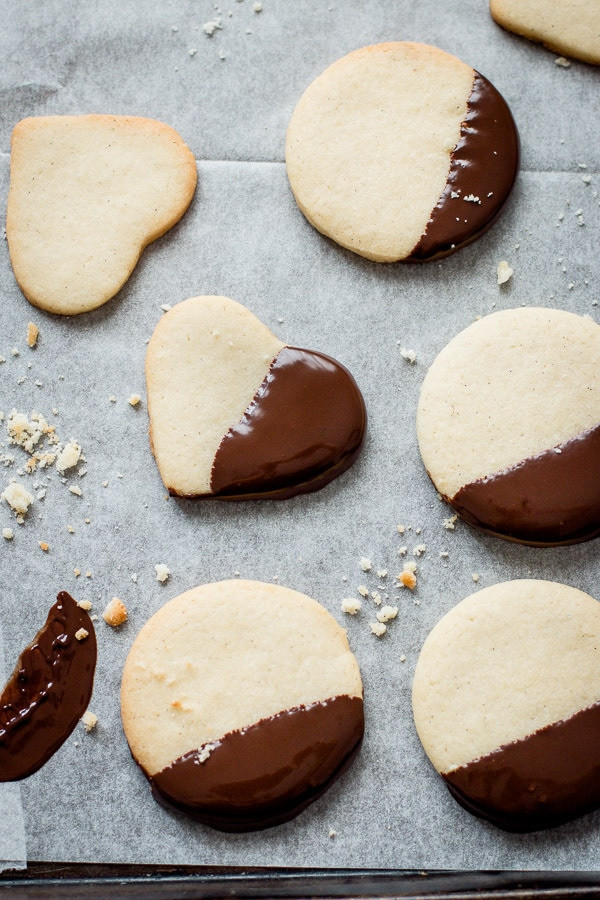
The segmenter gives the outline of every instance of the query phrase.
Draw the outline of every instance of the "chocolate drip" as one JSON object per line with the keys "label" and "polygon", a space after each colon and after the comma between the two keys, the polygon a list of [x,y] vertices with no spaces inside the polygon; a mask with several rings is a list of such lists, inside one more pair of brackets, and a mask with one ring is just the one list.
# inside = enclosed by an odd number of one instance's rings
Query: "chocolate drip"
{"label": "chocolate drip", "polygon": [[362,447],[366,425],[366,412],[362,395],[349,371],[335,360],[321,353],[285,346],[275,358],[268,373],[239,423],[232,427],[222,441],[215,456],[211,476],[212,495],[233,499],[266,498],[281,499],[320,488],[349,468]]}
{"label": "chocolate drip", "polygon": [[[460,139],[451,156],[450,170],[445,188],[434,210],[424,233],[408,258],[409,261],[425,261],[445,255],[473,241],[491,226],[503,208],[515,181],[519,165],[519,137],[512,115],[504,99],[489,81],[476,71],[472,91],[469,99],[467,115],[462,125]],[[468,196],[477,197],[478,201],[465,201]]]}
{"label": "chocolate drip", "polygon": [[149,779],[156,799],[216,829],[231,832],[251,831],[266,828],[290,820],[318,797],[349,765],[360,746],[364,730],[363,701],[357,697],[339,696],[326,701],[288,710],[243,729],[229,733],[214,744],[205,762],[198,761],[199,751],[191,751]]}
{"label": "chocolate drip", "polygon": [[556,448],[525,460],[501,473],[470,483],[463,487],[448,501],[466,522],[486,531],[529,544],[540,545],[577,543],[600,535],[600,425]]}
{"label": "chocolate drip", "polygon": [[470,812],[491,822],[507,831],[526,832],[552,827],[575,818],[600,806],[600,704],[595,704],[565,720],[548,726],[523,739],[506,745],[494,752],[444,775],[448,788],[457,801]]}
{"label": "chocolate drip", "polygon": [[[61,591],[50,611],[45,625],[32,642],[22,653],[0,697],[0,782],[22,779],[38,770],[60,747],[68,737],[87,708],[92,692],[96,658],[96,641],[93,625],[87,613],[79,607],[69,594]],[[83,627],[89,635],[81,641],[74,636]]]}

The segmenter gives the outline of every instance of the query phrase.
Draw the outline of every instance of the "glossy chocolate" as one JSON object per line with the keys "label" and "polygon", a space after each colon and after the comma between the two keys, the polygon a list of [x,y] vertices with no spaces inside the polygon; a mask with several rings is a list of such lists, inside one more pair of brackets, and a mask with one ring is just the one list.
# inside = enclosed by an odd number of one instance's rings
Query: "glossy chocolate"
{"label": "glossy chocolate", "polygon": [[353,378],[346,368],[332,358],[317,352],[285,346],[275,358],[267,375],[241,420],[224,437],[216,453],[211,474],[212,494],[224,498],[266,498],[281,499],[320,488],[349,468],[357,456],[363,443],[366,425],[366,412],[363,398]]}
{"label": "glossy chocolate", "polygon": [[[57,601],[51,608],[45,625],[32,642],[23,652],[0,697],[0,781],[5,782],[21,779],[37,771],[60,747],[71,733],[87,708],[92,692],[96,660],[96,641],[93,625],[87,613],[79,607],[70,595],[63,591],[58,594]],[[83,627],[89,634],[84,640],[77,640],[75,635]]]}
{"label": "glossy chocolate", "polygon": [[357,697],[339,696],[326,701],[288,710],[243,729],[229,733],[214,744],[209,756],[203,763],[198,762],[198,751],[189,752],[150,779],[155,797],[167,805],[183,812],[204,823],[222,831],[237,832],[263,829],[291,819],[322,794],[350,763],[359,748],[364,731],[363,700]]}
{"label": "glossy chocolate", "polygon": [[535,545],[568,544],[590,539],[600,534],[600,425],[595,428],[555,448],[523,461],[501,473],[470,483],[462,488],[448,501],[466,522],[486,531],[521,542]]}
{"label": "glossy chocolate", "polygon": [[552,827],[575,818],[600,806],[600,703],[595,705],[565,720],[545,727],[522,740],[508,744],[496,751],[443,776],[451,793],[464,808],[506,830],[516,832],[532,831]]}
{"label": "glossy chocolate", "polygon": [[[476,239],[491,226],[501,211],[512,189],[519,167],[519,137],[512,115],[504,99],[489,81],[476,71],[466,118],[462,125],[460,141],[452,153],[447,184],[434,210],[424,233],[410,255],[407,261],[424,261],[446,255]],[[477,201],[464,200],[470,196],[477,197]]]}

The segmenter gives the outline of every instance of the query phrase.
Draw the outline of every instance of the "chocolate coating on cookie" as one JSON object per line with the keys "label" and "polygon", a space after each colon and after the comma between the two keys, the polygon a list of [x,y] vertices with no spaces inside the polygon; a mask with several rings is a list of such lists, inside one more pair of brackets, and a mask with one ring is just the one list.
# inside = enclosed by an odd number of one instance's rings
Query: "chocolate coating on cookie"
{"label": "chocolate coating on cookie", "polygon": [[201,763],[199,750],[190,752],[150,778],[155,798],[219,830],[234,832],[258,830],[285,822],[295,816],[320,795],[347,767],[360,747],[364,729],[363,702],[359,697],[338,696],[323,702],[288,710],[225,736],[209,747],[209,755]]}
{"label": "chocolate coating on cookie", "polygon": [[468,523],[484,530],[530,544],[545,545],[569,544],[586,540],[600,535],[600,425],[557,447],[525,460],[501,473],[464,485],[448,502]]}
{"label": "chocolate coating on cookie", "polygon": [[501,211],[512,189],[519,167],[519,137],[511,112],[503,97],[482,74],[475,72],[472,92],[468,102],[467,116],[462,124],[460,140],[453,152],[446,186],[421,239],[407,259],[411,261],[424,261],[446,255],[476,239],[491,226]]}
{"label": "chocolate coating on cookie", "polygon": [[352,465],[363,443],[366,425],[366,409],[361,393],[348,370],[332,358],[317,352],[284,346],[272,363],[268,373],[243,417],[224,437],[215,456],[211,476],[211,490],[215,496],[242,498],[256,497],[281,499],[318,488],[328,483]]}
{"label": "chocolate coating on cookie", "polygon": [[595,705],[565,720],[545,727],[521,740],[508,744],[494,752],[443,775],[449,790],[456,800],[469,811],[508,831],[527,832],[556,826],[600,807],[600,704]]}
{"label": "chocolate coating on cookie", "polygon": [[[60,747],[71,733],[88,706],[92,693],[96,659],[96,641],[93,625],[88,615],[67,592],[61,591],[50,611],[45,625],[32,642],[23,652],[0,697],[0,781],[11,781],[24,778],[38,770]],[[81,640],[75,636],[83,628],[88,634]]]}

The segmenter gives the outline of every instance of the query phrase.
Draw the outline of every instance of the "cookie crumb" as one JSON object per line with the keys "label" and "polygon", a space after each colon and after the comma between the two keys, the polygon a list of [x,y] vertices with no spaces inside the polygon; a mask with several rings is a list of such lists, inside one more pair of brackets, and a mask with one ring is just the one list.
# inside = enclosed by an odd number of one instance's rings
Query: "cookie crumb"
{"label": "cookie crumb", "polygon": [[370,627],[371,633],[378,637],[382,637],[387,631],[387,627],[384,623],[378,622],[373,622],[375,623],[370,623]]}
{"label": "cookie crumb", "polygon": [[128,402],[132,407],[136,407],[140,402],[141,400],[141,396],[137,394],[131,394],[128,398]]}
{"label": "cookie crumb", "polygon": [[555,65],[562,68],[569,68],[571,65],[571,61],[564,57],[560,56],[554,60]]}
{"label": "cookie crumb", "polygon": [[372,564],[369,558],[363,556],[360,560],[360,567],[363,572],[369,572],[372,568]]}
{"label": "cookie crumb", "polygon": [[76,578],[80,576],[81,574],[81,573],[80,569],[76,568],[73,571],[74,575]]}
{"label": "cookie crumb", "polygon": [[472,575],[472,579],[475,583],[479,582],[480,578],[479,574],[477,573],[473,573]]}
{"label": "cookie crumb", "polygon": [[212,37],[215,31],[222,29],[222,21],[221,17],[216,17],[215,19],[204,23],[202,27],[203,31],[208,37]]}
{"label": "cookie crumb", "polygon": [[397,525],[397,532],[400,534],[404,534],[406,530],[406,527],[403,525]]}
{"label": "cookie crumb", "polygon": [[415,561],[410,561],[405,564],[402,572],[396,576],[397,580],[404,586],[412,590],[416,587],[417,581],[415,573],[417,568]]}
{"label": "cookie crumb", "polygon": [[255,13],[259,13],[263,10],[263,6],[261,2],[254,2],[252,8]]}
{"label": "cookie crumb", "polygon": [[379,591],[372,591],[370,596],[373,601],[376,605],[380,605],[382,601],[382,597]]}
{"label": "cookie crumb", "polygon": [[413,550],[413,556],[417,557],[418,558],[424,554],[427,550],[427,546],[424,544],[420,544],[416,546],[415,546]]}
{"label": "cookie crumb", "polygon": [[98,721],[98,717],[92,712],[88,710],[84,713],[82,717],[82,721],[84,725],[86,733],[88,733],[95,729]]}
{"label": "cookie crumb", "polygon": [[414,364],[416,361],[416,354],[414,350],[400,347],[400,353],[402,358],[410,364]]}
{"label": "cookie crumb", "polygon": [[27,335],[26,340],[29,347],[33,349],[36,345],[38,338],[39,334],[39,330],[33,322],[29,322],[27,328]]}
{"label": "cookie crumb", "polygon": [[73,494],[80,497],[82,496],[82,492],[80,488],[76,485],[72,486],[70,486],[68,490]]}
{"label": "cookie crumb", "polygon": [[4,527],[2,530],[2,535],[5,540],[12,540],[14,536],[13,530],[12,529],[8,527]]}
{"label": "cookie crumb", "polygon": [[194,762],[196,764],[201,764],[205,762],[209,757],[213,750],[216,748],[217,744],[213,743],[209,743],[204,745],[201,749],[196,755]]}
{"label": "cookie crumb", "polygon": [[113,597],[106,607],[102,614],[103,618],[107,624],[113,627],[117,627],[125,623],[128,617],[128,613],[123,601],[116,597]]}
{"label": "cookie crumb", "polygon": [[81,447],[76,441],[69,441],[63,448],[56,460],[55,465],[58,471],[62,474],[77,465],[81,456]]}
{"label": "cookie crumb", "polygon": [[87,611],[88,611],[92,608],[92,604],[91,601],[85,599],[81,599],[83,600],[78,601],[77,606]]}
{"label": "cookie crumb", "polygon": [[159,582],[164,584],[168,579],[171,573],[167,566],[164,564],[157,564],[154,566],[156,573],[156,578]]}
{"label": "cookie crumb", "polygon": [[48,543],[40,540],[39,545],[40,549],[44,552],[48,552],[50,548]]}
{"label": "cookie crumb", "polygon": [[85,640],[88,637],[89,633],[85,628],[80,628],[75,634],[75,638],[79,641]]}
{"label": "cookie crumb", "polygon": [[75,533],[75,530],[73,526],[69,524],[69,525],[66,526],[66,529],[68,533],[73,534]]}
{"label": "cookie crumb", "polygon": [[25,516],[30,506],[34,501],[33,495],[19,483],[14,481],[9,483],[0,496],[11,508],[18,517]]}
{"label": "cookie crumb", "polygon": [[400,657],[400,662],[404,663],[406,661],[406,657],[403,653]]}
{"label": "cookie crumb", "polygon": [[341,611],[350,615],[355,615],[361,610],[362,604],[361,600],[354,598],[346,598],[341,601]]}
{"label": "cookie crumb", "polygon": [[497,281],[498,285],[502,285],[509,281],[515,271],[511,267],[506,260],[503,260],[498,263],[497,270]]}
{"label": "cookie crumb", "polygon": [[328,836],[330,839],[334,839],[336,837],[337,833],[334,829],[329,829]]}
{"label": "cookie crumb", "polygon": [[388,571],[384,569],[382,570],[377,570],[376,575],[377,573],[377,577],[381,579],[385,579],[388,575]]}
{"label": "cookie crumb", "polygon": [[172,309],[172,305],[170,304],[164,303],[166,304],[162,304],[161,307],[160,307],[163,312],[167,312],[171,310]]}
{"label": "cookie crumb", "polygon": [[443,527],[448,530],[455,530],[455,524],[458,518],[457,514],[453,516],[444,520]]}
{"label": "cookie crumb", "polygon": [[377,614],[377,618],[380,623],[385,623],[392,619],[396,618],[398,611],[398,607],[394,607],[390,605],[385,605]]}
{"label": "cookie crumb", "polygon": [[368,589],[366,586],[362,585],[357,588],[358,593],[364,598],[368,597],[369,593]]}

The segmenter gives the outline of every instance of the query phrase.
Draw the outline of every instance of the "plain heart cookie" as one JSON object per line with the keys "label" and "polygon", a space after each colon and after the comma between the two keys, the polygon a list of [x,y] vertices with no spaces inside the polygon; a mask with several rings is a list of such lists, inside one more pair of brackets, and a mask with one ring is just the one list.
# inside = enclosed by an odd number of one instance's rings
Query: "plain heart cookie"
{"label": "plain heart cookie", "polygon": [[163,482],[171,494],[187,497],[215,496],[225,499],[264,498],[280,499],[318,489],[349,468],[362,446],[366,425],[364,400],[352,376],[341,364],[324,354],[285,345],[246,308],[226,297],[202,296],[179,303],[163,316],[149,342],[146,360],[146,374],[151,445]]}
{"label": "plain heart cookie", "polygon": [[431,46],[407,42],[372,45],[353,52],[334,63],[309,86],[295,108],[287,131],[286,162],[290,185],[300,209],[315,228],[344,247],[364,257],[380,262],[429,260],[447,254],[477,238],[494,222],[506,201],[517,175],[520,143],[513,118],[503,98],[486,78],[450,54]]}
{"label": "plain heart cookie", "polygon": [[593,538],[600,533],[600,381],[597,374],[600,355],[600,327],[589,318],[554,309],[520,308],[498,312],[480,319],[456,336],[439,354],[424,380],[418,405],[417,432],[423,463],[440,494],[466,522],[502,537],[537,545],[566,544]]}
{"label": "plain heart cookie", "polygon": [[536,42],[540,42],[553,51],[596,65],[600,65],[600,4],[594,0],[521,0],[490,0],[491,15],[498,24],[509,30]]}
{"label": "plain heart cookie", "polygon": [[151,119],[127,116],[85,115],[26,118],[18,123],[13,130],[6,229],[12,267],[20,288],[32,304],[53,313],[71,315],[91,310],[110,300],[129,278],[145,246],[165,233],[181,218],[193,198],[197,177],[194,155],[175,131],[167,125]]}
{"label": "plain heart cookie", "polygon": [[413,688],[413,712],[418,735],[431,762],[444,779],[453,797],[469,811],[509,831],[524,832],[558,825],[600,806],[600,603],[580,590],[557,583],[535,580],[518,580],[495,585],[477,592],[458,604],[435,626],[425,642],[416,667]]}
{"label": "plain heart cookie", "polygon": [[317,798],[350,763],[359,749],[364,729],[362,686],[359,670],[344,631],[316,600],[282,586],[239,580],[199,586],[170,601],[147,622],[133,644],[124,667],[121,696],[123,726],[133,756],[147,776],[157,799],[215,828],[226,831],[253,831],[289,820]]}

